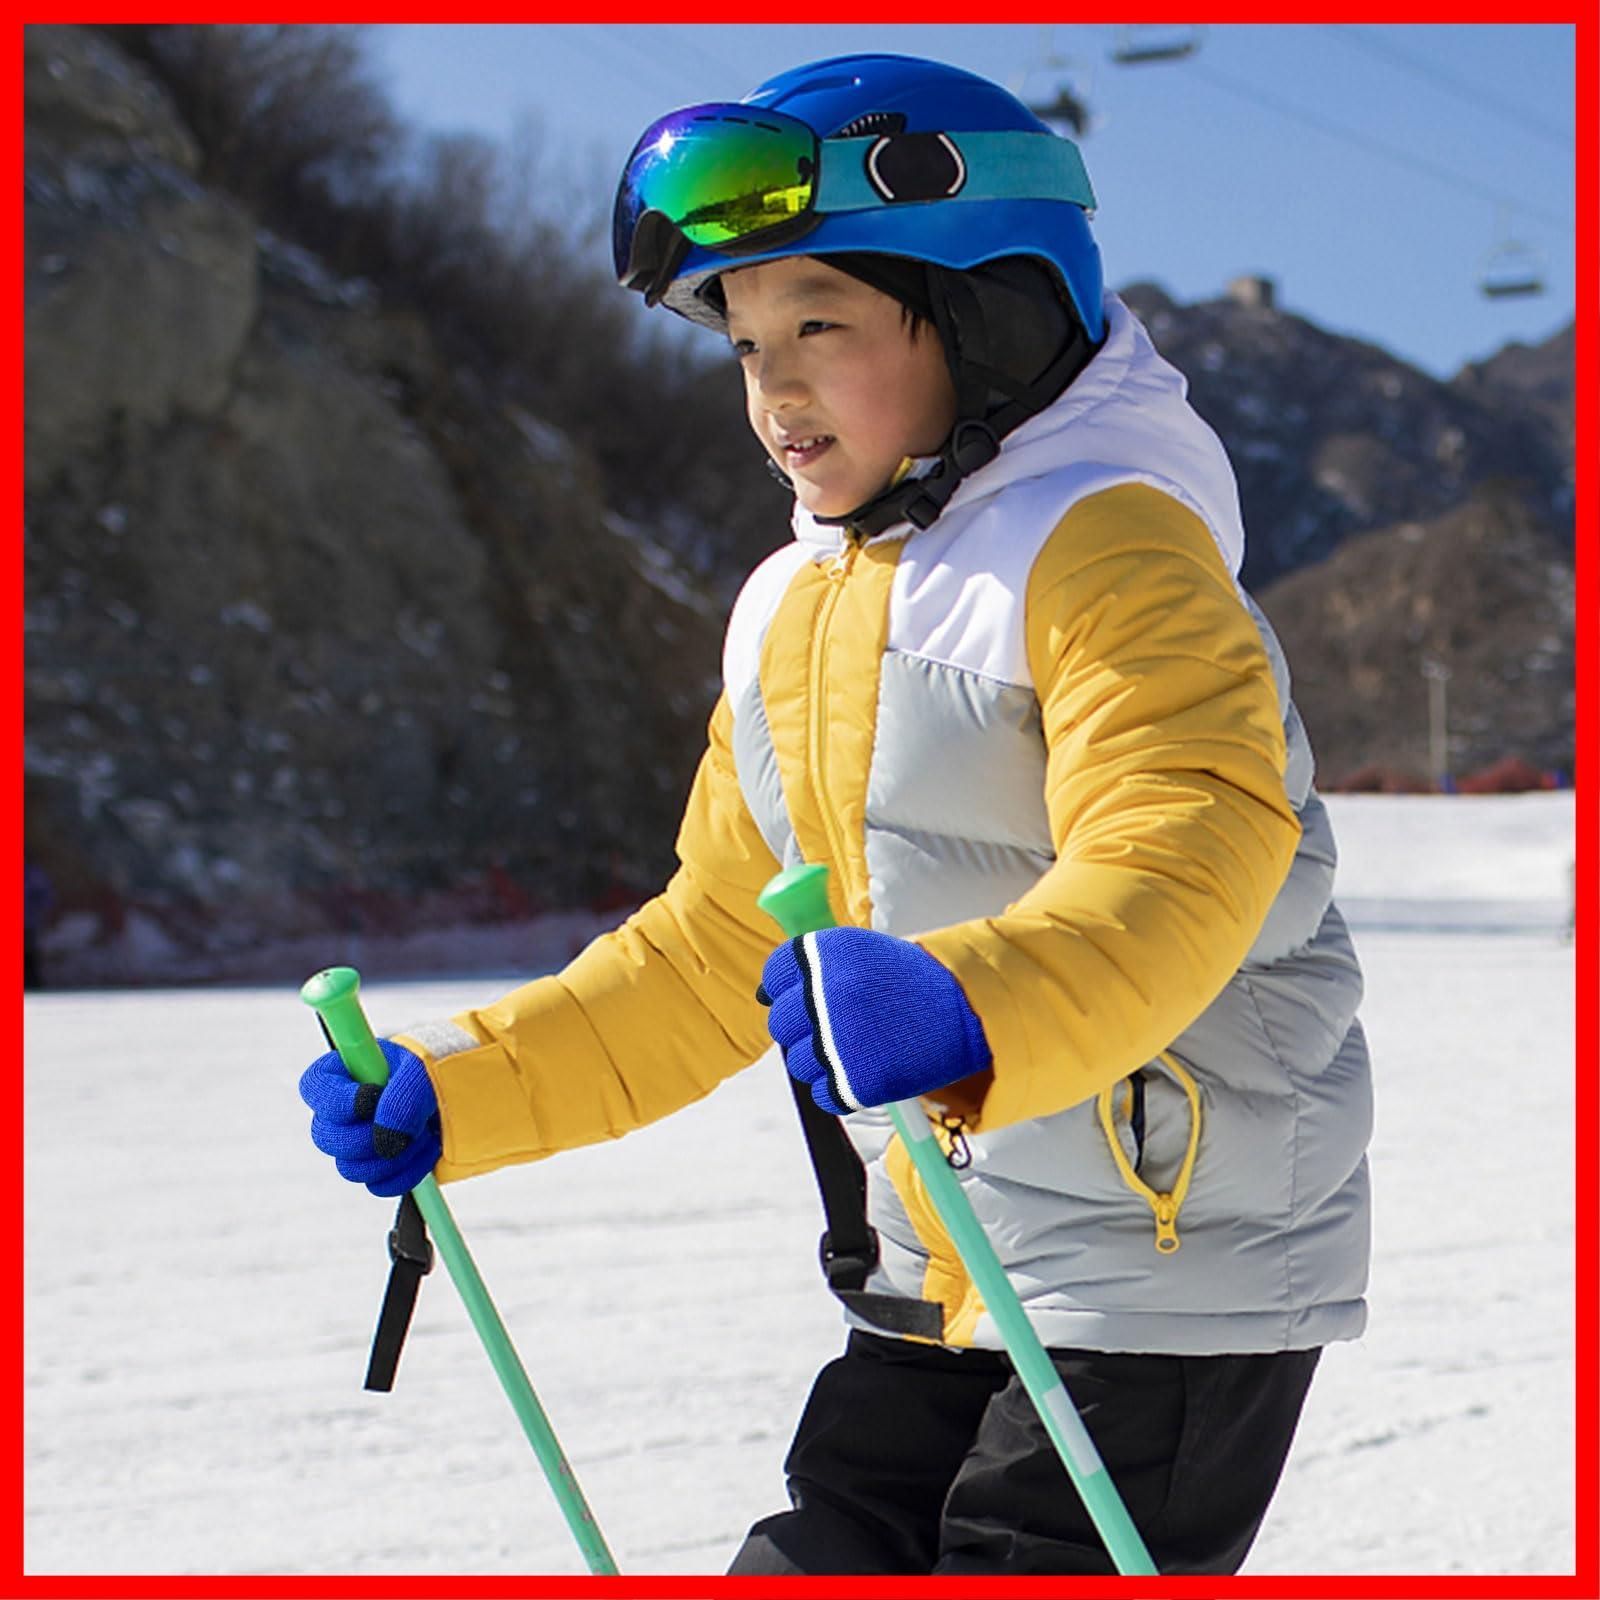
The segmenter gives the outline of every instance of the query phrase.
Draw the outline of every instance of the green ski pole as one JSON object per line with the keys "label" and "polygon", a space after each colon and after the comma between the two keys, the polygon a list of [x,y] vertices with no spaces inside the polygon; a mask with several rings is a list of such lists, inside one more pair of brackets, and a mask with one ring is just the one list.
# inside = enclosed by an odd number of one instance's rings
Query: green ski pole
{"label": "green ski pole", "polygon": [[[434,1177],[429,1173],[411,1192],[496,1372],[592,1573],[614,1576],[619,1571]],[[348,1071],[360,1082],[382,1085],[388,1080],[388,1066],[358,999],[359,975],[352,967],[333,967],[317,973],[302,986],[300,998],[317,1012]]]}
{"label": "green ski pole", "polygon": [[[1048,1357],[966,1195],[940,1149],[926,1114],[914,1099],[889,1104],[890,1120],[912,1159],[943,1224],[1002,1336],[1006,1350],[1119,1574],[1154,1575],[1158,1572],[1056,1369]],[[770,881],[757,902],[792,938],[836,925],[827,900],[827,866],[802,865],[787,869]]]}

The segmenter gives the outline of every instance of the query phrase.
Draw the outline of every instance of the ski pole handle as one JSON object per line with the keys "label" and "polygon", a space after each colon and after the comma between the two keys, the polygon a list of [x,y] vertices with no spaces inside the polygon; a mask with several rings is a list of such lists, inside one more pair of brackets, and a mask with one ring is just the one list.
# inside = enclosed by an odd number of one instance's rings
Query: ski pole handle
{"label": "ski pole handle", "polygon": [[[903,1100],[887,1106],[892,1124],[911,1157],[938,1214],[999,1331],[1013,1365],[1036,1408],[1047,1433],[1119,1573],[1156,1576],[1157,1569],[1064,1384],[1027,1317],[999,1259],[936,1140],[925,1112],[917,1100]],[[802,864],[785,870],[770,880],[757,902],[792,938],[836,926],[827,897],[827,866]]]}
{"label": "ski pole handle", "polygon": [[[497,1375],[592,1574],[617,1575],[617,1567],[480,1274],[433,1175],[429,1173],[411,1192]],[[316,973],[301,986],[301,1000],[316,1011],[347,1070],[358,1081],[382,1086],[389,1078],[388,1066],[358,998],[360,976],[352,967],[334,967]]]}
{"label": "ski pole handle", "polygon": [[326,1027],[328,1036],[350,1075],[360,1082],[382,1086],[388,1082],[389,1069],[358,998],[360,979],[356,970],[348,967],[333,967],[317,972],[301,988],[301,1000],[316,1011]]}

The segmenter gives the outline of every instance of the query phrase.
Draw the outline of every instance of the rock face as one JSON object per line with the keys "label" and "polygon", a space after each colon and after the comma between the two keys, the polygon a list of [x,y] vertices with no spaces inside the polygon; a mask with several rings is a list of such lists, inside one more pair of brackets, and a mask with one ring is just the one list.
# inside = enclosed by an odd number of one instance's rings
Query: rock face
{"label": "rock face", "polygon": [[1544,423],[1556,439],[1564,442],[1570,482],[1574,428],[1575,329],[1570,323],[1563,331],[1535,346],[1511,342],[1487,361],[1467,365],[1452,379],[1453,388],[1502,414],[1526,411]]}
{"label": "rock face", "polygon": [[27,29],[27,317],[26,748],[28,849],[54,876],[61,905],[99,907],[110,930],[135,905],[178,947],[224,947],[274,932],[397,921],[428,896],[483,914],[646,893],[668,871],[674,826],[703,738],[720,648],[721,610],[641,531],[609,513],[592,472],[556,429],[477,395],[471,374],[447,370],[421,322],[377,306],[359,283],[339,283],[194,178],[195,151],[158,90],[93,33],[63,26]]}
{"label": "rock face", "polygon": [[[509,404],[483,374],[453,359],[422,317],[329,270],[198,179],[199,152],[164,92],[95,31],[36,25],[26,30],[26,842],[87,944],[136,923],[153,960],[186,951],[193,973],[270,937],[358,927],[373,931],[635,900],[660,885],[715,691],[722,620],[736,571],[691,575],[680,553],[738,542],[698,535],[674,485],[611,484],[555,417]],[[1125,291],[1236,460],[1253,548],[1247,575],[1284,634],[1325,774],[1378,758],[1422,765],[1420,654],[1448,656],[1458,761],[1514,753],[1571,766],[1571,343],[1511,349],[1445,384],[1272,308],[1271,297],[1180,307],[1147,285]]]}
{"label": "rock face", "polygon": [[[1324,787],[1346,782],[1364,768],[1435,779],[1432,718],[1441,715],[1448,774],[1457,779],[1513,753],[1536,769],[1571,772],[1575,718],[1575,584],[1571,550],[1532,515],[1523,497],[1504,484],[1491,485],[1442,516],[1348,539],[1325,563],[1282,577],[1259,594],[1260,603],[1277,629],[1294,673],[1294,698],[1312,738]],[[1436,711],[1428,672],[1449,671]]]}
{"label": "rock face", "polygon": [[1329,334],[1289,312],[1226,298],[1181,308],[1151,285],[1133,285],[1123,292],[1164,355],[1189,377],[1191,401],[1226,443],[1237,471],[1248,536],[1244,582],[1257,590],[1281,574],[1323,559],[1353,535],[1439,515],[1468,499],[1478,485],[1501,478],[1518,482],[1535,514],[1558,526],[1570,526],[1573,501],[1572,338],[1570,329],[1533,352],[1519,346],[1444,385],[1371,345]]}
{"label": "rock face", "polygon": [[1539,768],[1571,772],[1575,723],[1573,337],[1571,326],[1539,346],[1513,345],[1442,384],[1371,346],[1333,336],[1259,298],[1232,297],[1181,308],[1151,285],[1124,291],[1164,354],[1189,376],[1191,401],[1222,438],[1236,467],[1248,534],[1244,576],[1281,635],[1295,678],[1295,699],[1314,742],[1323,783],[1336,786],[1362,769],[1381,768],[1422,781],[1434,777],[1428,661],[1448,669],[1443,709],[1449,773],[1457,777],[1512,753]]}

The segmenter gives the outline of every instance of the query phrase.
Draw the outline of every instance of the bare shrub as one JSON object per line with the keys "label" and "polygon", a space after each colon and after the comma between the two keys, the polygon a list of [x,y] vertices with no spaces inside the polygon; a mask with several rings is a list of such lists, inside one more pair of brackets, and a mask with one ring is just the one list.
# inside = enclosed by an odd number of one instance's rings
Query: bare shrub
{"label": "bare shrub", "polygon": [[782,503],[747,432],[737,372],[705,335],[687,338],[659,311],[646,319],[610,278],[607,232],[614,173],[562,174],[541,128],[527,123],[506,147],[463,133],[418,138],[403,127],[369,69],[359,29],[331,25],[107,25],[106,31],[161,78],[203,148],[203,175],[243,200],[271,229],[318,254],[335,273],[369,279],[389,302],[417,309],[454,362],[466,364],[496,392],[557,424],[595,461],[609,502],[643,521],[708,576],[730,578],[782,537]]}
{"label": "bare shrub", "polygon": [[317,182],[336,192],[354,193],[395,153],[403,132],[381,87],[369,75],[358,30],[347,27],[279,25],[144,25],[107,25],[105,31],[159,74],[201,145],[203,177],[258,205],[296,186]]}

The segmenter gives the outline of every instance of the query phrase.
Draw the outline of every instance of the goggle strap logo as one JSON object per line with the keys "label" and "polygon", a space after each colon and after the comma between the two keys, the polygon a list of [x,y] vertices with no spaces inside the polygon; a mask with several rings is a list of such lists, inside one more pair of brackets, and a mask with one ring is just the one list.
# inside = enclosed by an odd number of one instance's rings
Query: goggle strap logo
{"label": "goggle strap logo", "polygon": [[934,200],[954,197],[967,182],[967,167],[960,151],[947,134],[941,133],[890,134],[875,140],[866,153],[864,164],[867,177],[878,197],[890,203]]}

